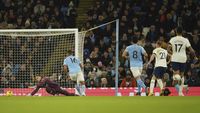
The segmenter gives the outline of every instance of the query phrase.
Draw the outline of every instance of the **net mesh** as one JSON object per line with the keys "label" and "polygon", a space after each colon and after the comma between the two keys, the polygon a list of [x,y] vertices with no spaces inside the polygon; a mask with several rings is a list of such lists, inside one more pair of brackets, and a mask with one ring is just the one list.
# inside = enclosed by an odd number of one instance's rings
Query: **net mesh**
{"label": "net mesh", "polygon": [[[13,91],[17,95],[25,95],[29,93],[34,89],[28,88],[34,86],[38,83],[35,78],[37,75],[42,76],[48,76],[52,80],[58,83],[61,87],[66,88],[72,92],[75,84],[67,75],[63,73],[63,61],[67,54],[68,49],[75,50],[74,53],[84,64],[84,75],[87,88],[96,87],[115,87],[115,37],[116,39],[115,30],[115,21],[111,21],[111,22],[97,26],[86,31],[78,32],[78,30],[73,30],[54,29],[27,30],[0,30],[0,95],[4,94],[5,95],[7,91]],[[46,94],[46,92],[43,88],[39,93]],[[103,68],[99,67],[102,62]],[[97,53],[95,47],[99,48]]]}
{"label": "net mesh", "polygon": [[[35,79],[35,75],[40,75],[49,76],[53,80],[59,83],[63,87],[74,87],[73,81],[72,83],[67,76],[63,76],[62,68],[63,66],[63,61],[67,54],[67,50],[78,50],[77,54],[80,59],[83,59],[82,50],[83,48],[82,43],[81,36],[78,41],[78,46],[75,46],[75,36],[77,31],[71,31],[73,30],[67,31],[68,30],[62,31],[58,31],[60,30],[55,31],[51,30],[52,31],[44,30],[45,31],[39,30],[40,31],[28,30],[25,31],[21,30],[7,30],[0,32],[0,75],[0,88],[27,88],[33,86],[37,83]],[[84,34],[79,35],[84,37]]]}

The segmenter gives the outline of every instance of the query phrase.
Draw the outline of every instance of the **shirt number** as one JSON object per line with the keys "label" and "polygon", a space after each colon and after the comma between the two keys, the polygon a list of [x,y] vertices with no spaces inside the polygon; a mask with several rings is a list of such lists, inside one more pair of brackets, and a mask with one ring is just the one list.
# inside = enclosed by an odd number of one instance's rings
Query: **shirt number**
{"label": "shirt number", "polygon": [[160,55],[160,59],[165,59],[166,57],[165,53],[164,52],[160,52],[159,55]]}
{"label": "shirt number", "polygon": [[133,51],[133,58],[137,58],[138,57],[137,52],[138,51]]}
{"label": "shirt number", "polygon": [[181,48],[182,48],[183,44],[175,44],[175,50],[176,52],[180,52]]}
{"label": "shirt number", "polygon": [[76,58],[70,58],[71,62],[73,63],[77,63],[77,62]]}

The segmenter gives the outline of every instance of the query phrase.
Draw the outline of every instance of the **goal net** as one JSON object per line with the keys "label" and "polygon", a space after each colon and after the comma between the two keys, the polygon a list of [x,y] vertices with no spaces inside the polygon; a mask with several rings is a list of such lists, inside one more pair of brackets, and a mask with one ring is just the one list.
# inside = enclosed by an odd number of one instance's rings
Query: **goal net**
{"label": "goal net", "polygon": [[[84,64],[84,73],[86,85],[87,88],[96,87],[115,87],[110,90],[110,92],[106,92],[93,90],[86,90],[87,95],[108,95],[114,95],[114,89],[116,95],[118,91],[118,55],[119,52],[118,47],[118,37],[119,29],[117,29],[119,24],[118,19],[110,22],[100,25],[84,31],[78,32],[78,29],[34,29],[12,30],[0,30],[0,95],[4,95],[8,91],[13,91],[14,94],[19,95],[26,95],[32,91],[32,87],[38,83],[36,80],[36,76],[48,76],[52,80],[58,83],[61,87],[66,88],[71,92],[73,92],[75,83],[65,74],[63,72],[63,61],[67,54],[67,50],[74,50],[75,56],[79,58]],[[46,91],[43,89],[37,93],[39,94],[46,95]],[[103,92],[104,93],[95,94],[99,92]]]}
{"label": "goal net", "polygon": [[73,87],[73,83],[70,82],[68,77],[63,75],[62,69],[63,65],[63,61],[67,54],[67,50],[73,50],[76,57],[83,59],[83,40],[84,36],[78,38],[78,29],[34,29],[27,29],[23,30],[0,30],[0,94],[1,94],[10,88],[14,88],[17,90],[30,87],[36,84],[35,76],[39,75],[40,76],[49,76],[53,80],[59,83],[63,87]]}

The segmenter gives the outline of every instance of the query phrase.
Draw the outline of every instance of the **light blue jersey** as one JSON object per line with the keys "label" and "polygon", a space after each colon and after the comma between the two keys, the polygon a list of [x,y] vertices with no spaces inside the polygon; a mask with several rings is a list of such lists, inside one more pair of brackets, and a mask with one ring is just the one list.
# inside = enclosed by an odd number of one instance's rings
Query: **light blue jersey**
{"label": "light blue jersey", "polygon": [[146,52],[143,47],[136,44],[134,44],[129,46],[128,46],[125,51],[128,52],[129,56],[130,60],[129,58],[130,62],[130,67],[143,67],[143,61],[142,57],[144,56],[142,56],[145,52],[146,54]]}
{"label": "light blue jersey", "polygon": [[68,67],[69,73],[70,74],[75,74],[79,72],[81,72],[80,62],[79,58],[78,60],[75,56],[69,55],[71,56],[66,57],[64,61],[63,65],[66,65]]}

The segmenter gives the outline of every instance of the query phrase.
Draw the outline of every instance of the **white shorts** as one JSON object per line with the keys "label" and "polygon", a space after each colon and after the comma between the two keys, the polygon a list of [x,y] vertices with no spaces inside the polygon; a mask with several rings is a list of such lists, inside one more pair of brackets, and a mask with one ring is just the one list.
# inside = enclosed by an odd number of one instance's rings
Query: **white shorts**
{"label": "white shorts", "polygon": [[132,73],[135,78],[139,76],[141,76],[143,68],[144,67],[131,67],[130,69]]}
{"label": "white shorts", "polygon": [[70,78],[74,81],[77,81],[77,83],[81,81],[85,81],[84,78],[84,76],[82,72],[79,72],[75,74],[69,74]]}

